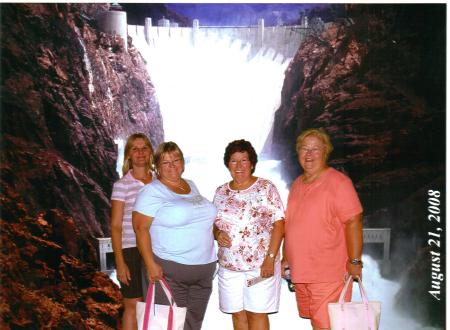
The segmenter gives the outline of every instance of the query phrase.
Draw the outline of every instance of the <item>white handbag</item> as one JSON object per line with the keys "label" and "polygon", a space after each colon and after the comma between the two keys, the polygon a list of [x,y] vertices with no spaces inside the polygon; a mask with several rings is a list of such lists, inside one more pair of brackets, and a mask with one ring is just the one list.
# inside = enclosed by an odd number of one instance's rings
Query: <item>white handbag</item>
{"label": "white handbag", "polygon": [[362,302],[344,302],[344,297],[347,291],[349,285],[354,279],[350,276],[347,280],[337,303],[328,303],[328,310],[331,326],[331,330],[377,330],[379,326],[381,310],[381,302],[377,301],[368,301],[368,299],[360,278],[358,277],[358,281]]}
{"label": "white handbag", "polygon": [[146,300],[145,302],[138,302],[136,306],[136,315],[139,330],[183,330],[187,308],[185,307],[178,307],[176,304],[172,294],[170,288],[165,279],[159,281],[169,301],[169,305],[163,305],[155,304],[155,282],[149,284]]}

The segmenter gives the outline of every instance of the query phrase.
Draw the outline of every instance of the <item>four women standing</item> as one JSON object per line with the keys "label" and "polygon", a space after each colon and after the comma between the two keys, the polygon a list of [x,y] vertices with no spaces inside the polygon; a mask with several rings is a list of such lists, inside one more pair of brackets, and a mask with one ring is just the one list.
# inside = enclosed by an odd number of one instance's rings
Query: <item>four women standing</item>
{"label": "four women standing", "polygon": [[[212,289],[212,282],[217,260],[214,244],[214,237],[218,243],[219,270],[218,275],[220,308],[223,312],[232,314],[233,326],[236,330],[269,329],[268,313],[278,312],[282,269],[289,266],[295,287],[300,316],[310,318],[314,329],[329,329],[329,323],[326,309],[329,302],[336,301],[343,286],[344,276],[361,276],[362,230],[362,208],[350,179],[341,173],[327,166],[326,162],[332,148],[328,135],[322,130],[313,129],[305,132],[298,137],[296,146],[300,164],[305,172],[293,183],[289,196],[286,217],[285,251],[282,263],[278,254],[285,232],[284,209],[277,189],[270,181],[253,175],[257,161],[256,151],[247,140],[232,141],[225,150],[224,163],[233,179],[217,188],[213,204],[202,196],[193,182],[182,178],[184,167],[183,153],[174,142],[160,144],[154,156],[157,176],[149,185],[143,186],[151,181],[152,149],[146,137],[135,133],[129,140],[125,149],[126,164],[134,169],[128,173],[124,166],[124,177],[115,184],[112,200],[112,237],[118,278],[123,287],[124,303],[124,329],[132,329],[131,316],[137,300],[142,300],[142,287],[137,284],[140,280],[139,261],[131,268],[132,258],[139,260],[130,219],[131,208],[134,203],[132,220],[138,247],[146,268],[148,281],[158,281],[164,277],[171,287],[177,304],[188,308],[184,330],[200,329]],[[157,290],[157,303],[166,298],[161,291]],[[129,258],[125,252],[130,244],[134,252]],[[137,286],[129,294],[125,288],[133,283]],[[127,199],[122,195],[133,196]]]}

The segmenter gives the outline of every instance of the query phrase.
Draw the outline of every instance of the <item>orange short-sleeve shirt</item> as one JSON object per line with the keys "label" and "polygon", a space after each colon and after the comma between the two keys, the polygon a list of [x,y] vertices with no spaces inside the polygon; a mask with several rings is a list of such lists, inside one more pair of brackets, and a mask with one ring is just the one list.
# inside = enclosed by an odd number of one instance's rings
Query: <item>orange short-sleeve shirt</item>
{"label": "orange short-sleeve shirt", "polygon": [[285,250],[291,271],[291,276],[294,283],[314,283],[338,281],[342,279],[346,271],[347,253],[344,228],[346,221],[363,211],[362,207],[351,180],[344,174],[332,168],[328,168],[319,178],[310,184],[306,184],[302,181],[301,176],[294,181],[290,190],[287,204],[285,224]]}

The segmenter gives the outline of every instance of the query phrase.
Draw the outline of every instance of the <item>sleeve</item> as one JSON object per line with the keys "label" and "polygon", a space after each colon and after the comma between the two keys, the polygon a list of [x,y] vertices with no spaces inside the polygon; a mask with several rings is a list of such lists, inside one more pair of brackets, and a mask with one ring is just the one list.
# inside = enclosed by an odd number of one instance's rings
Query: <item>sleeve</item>
{"label": "sleeve", "polygon": [[217,207],[217,201],[218,203],[217,199],[218,199],[219,188],[217,188],[214,195],[212,203]]}
{"label": "sleeve", "polygon": [[111,200],[124,201],[126,200],[127,189],[125,184],[120,180],[116,182],[115,182],[113,186],[111,198]]}
{"label": "sleeve", "polygon": [[147,216],[154,217],[159,209],[161,208],[162,204],[162,199],[160,195],[159,197],[155,188],[150,184],[140,190],[138,194],[134,205],[133,210],[143,214]]}
{"label": "sleeve", "polygon": [[338,219],[343,223],[346,223],[349,219],[363,211],[359,198],[351,180],[347,177],[346,177],[338,183],[335,196],[335,208]]}
{"label": "sleeve", "polygon": [[268,205],[272,212],[272,223],[279,220],[284,220],[285,216],[284,207],[280,196],[278,191],[276,187],[273,183],[269,181],[268,188]]}

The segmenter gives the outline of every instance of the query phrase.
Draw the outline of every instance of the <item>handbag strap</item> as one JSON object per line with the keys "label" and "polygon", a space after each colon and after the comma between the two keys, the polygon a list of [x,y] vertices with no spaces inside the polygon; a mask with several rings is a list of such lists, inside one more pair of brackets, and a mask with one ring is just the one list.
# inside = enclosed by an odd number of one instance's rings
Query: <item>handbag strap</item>
{"label": "handbag strap", "polygon": [[[345,303],[344,302],[344,298],[347,292],[349,286],[352,281],[353,281],[353,277],[351,276],[349,276],[346,281],[344,287],[341,292],[338,302],[341,304]],[[368,303],[368,299],[361,280],[359,276],[357,278],[359,286],[360,294],[363,302],[366,304]]]}
{"label": "handbag strap", "polygon": [[160,282],[162,288],[165,293],[167,298],[168,298],[170,304],[174,307],[178,307],[176,303],[174,297],[173,299],[173,294],[170,287],[167,282],[166,279],[163,278]]}
{"label": "handbag strap", "polygon": [[350,282],[352,281],[352,277],[350,276],[349,276],[346,281],[344,287],[341,292],[338,302],[339,304],[343,304],[344,302],[344,298],[349,286]]}
{"label": "handbag strap", "polygon": [[[143,329],[146,330],[148,329],[150,322],[150,311],[153,306],[154,309],[155,301],[155,282],[151,282],[148,289],[146,299],[145,309],[144,316]],[[169,301],[169,310],[167,330],[172,330],[173,326],[173,307],[177,307],[175,300],[174,301],[173,296],[169,286],[164,278],[159,281]]]}
{"label": "handbag strap", "polygon": [[[369,302],[363,285],[361,280],[359,276],[358,275],[357,279],[362,300],[365,306],[367,320],[368,320],[368,325],[374,324],[374,314],[370,307],[369,306]],[[341,306],[343,310],[344,298],[350,284],[353,280],[353,276],[349,276],[345,283],[344,287],[342,290],[338,301]],[[369,327],[369,329],[374,330],[376,329],[371,329],[369,325]],[[346,324],[348,320],[346,319]]]}
{"label": "handbag strap", "polygon": [[375,330],[377,329],[372,329],[371,327],[374,323],[375,318],[373,310],[370,307],[368,299],[363,285],[361,280],[359,276],[357,278],[361,297],[365,305],[366,309],[366,314],[369,325],[369,330]]}
{"label": "handbag strap", "polygon": [[357,279],[359,287],[361,297],[363,302],[368,304],[369,301],[368,300],[367,295],[361,280],[359,276],[358,275]]}

